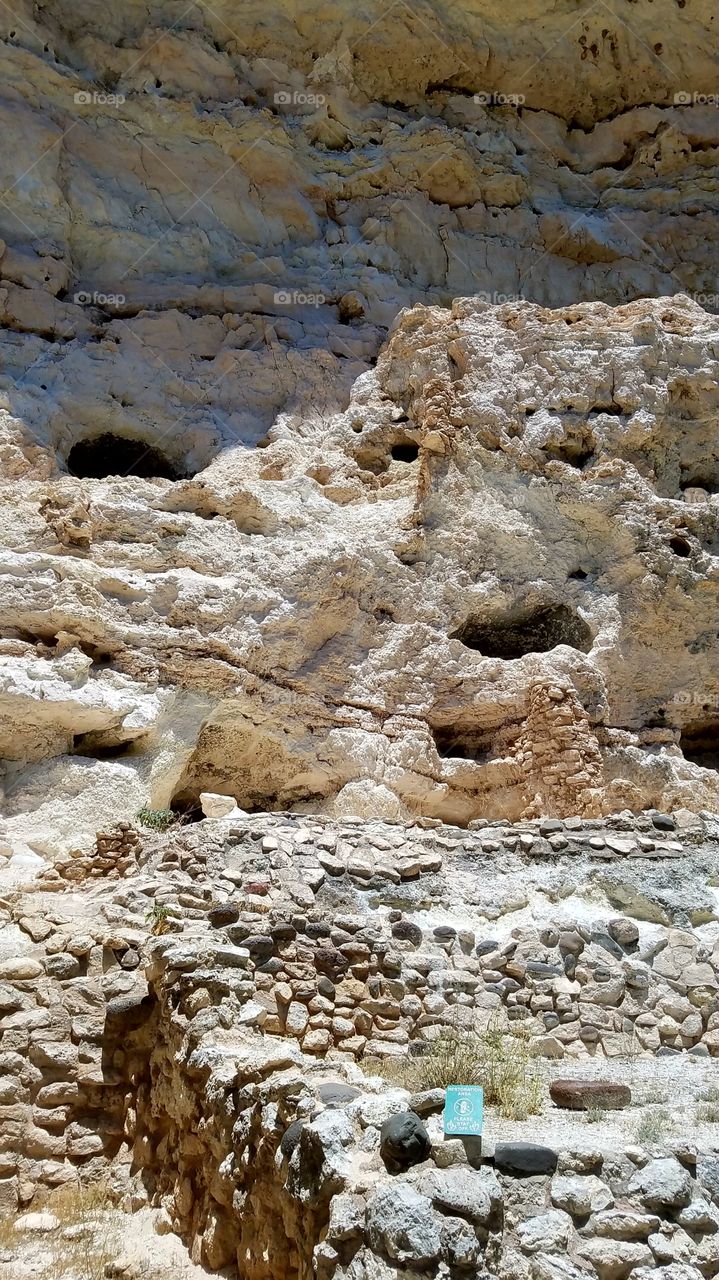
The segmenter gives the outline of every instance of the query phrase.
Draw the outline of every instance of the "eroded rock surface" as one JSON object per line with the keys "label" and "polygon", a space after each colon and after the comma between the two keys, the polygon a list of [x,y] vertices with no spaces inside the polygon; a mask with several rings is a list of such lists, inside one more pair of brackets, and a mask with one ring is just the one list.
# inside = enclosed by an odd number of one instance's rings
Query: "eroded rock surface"
{"label": "eroded rock surface", "polygon": [[226,448],[193,480],[44,478],[25,459],[23,480],[5,481],[1,664],[6,766],[5,832],[43,855],[87,842],[107,817],[129,818],[142,803],[198,810],[202,791],[229,793],[246,810],[284,808],[396,818],[419,813],[465,823],[476,817],[591,814],[654,807],[718,808],[716,744],[719,668],[716,655],[719,447],[715,421],[719,336],[715,319],[685,297],[632,303],[616,310],[594,303],[551,312],[525,302],[495,307],[466,298],[449,309],[419,307],[399,317],[375,368],[356,379],[346,411],[274,423],[267,449]]}
{"label": "eroded rock surface", "polygon": [[715,265],[717,143],[711,6],[703,0],[612,8],[570,3],[508,15],[494,5],[294,5],[193,7],[124,5],[110,15],[93,3],[17,3],[0,14],[3,137],[0,450],[2,458],[0,709],[7,837],[43,856],[91,845],[98,826],[146,804],[196,809],[200,790],[230,792],[243,807],[457,820],[684,805],[716,808],[717,334]]}

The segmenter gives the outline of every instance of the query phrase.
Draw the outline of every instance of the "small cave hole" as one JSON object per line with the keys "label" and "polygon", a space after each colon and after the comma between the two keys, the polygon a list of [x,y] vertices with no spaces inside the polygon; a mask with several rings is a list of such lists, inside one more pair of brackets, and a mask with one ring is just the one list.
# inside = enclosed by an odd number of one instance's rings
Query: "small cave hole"
{"label": "small cave hole", "polygon": [[583,469],[594,456],[594,448],[578,442],[567,441],[560,445],[549,445],[545,447],[544,451],[548,458],[554,461],[562,462],[579,470]]}
{"label": "small cave hole", "polygon": [[686,725],[682,731],[679,744],[685,759],[701,767],[715,770],[719,770],[719,713],[704,719],[691,722]]}
{"label": "small cave hole", "polygon": [[170,807],[181,825],[189,825],[203,820],[205,816],[200,803],[198,795],[185,789],[175,794],[170,803]]}
{"label": "small cave hole", "polygon": [[391,449],[391,455],[393,460],[407,464],[412,463],[417,460],[419,453],[419,447],[415,442],[409,441],[402,441],[394,444]]}
{"label": "small cave hole", "polygon": [[111,735],[90,731],[85,733],[74,735],[72,741],[72,754],[100,760],[118,759],[142,753],[138,745],[138,739],[133,738],[129,739],[113,740]]}
{"label": "small cave hole", "polygon": [[547,652],[562,644],[584,652],[589,652],[593,639],[591,629],[581,616],[565,604],[514,612],[487,620],[471,617],[450,635],[450,639],[457,639],[467,647],[476,650],[486,657],[514,660],[531,653]]}
{"label": "small cave hole", "polygon": [[468,729],[452,725],[435,728],[431,730],[438,756],[442,759],[455,760],[466,760],[478,763],[486,763],[495,756],[493,737],[485,731]]}
{"label": "small cave hole", "polygon": [[106,433],[90,439],[79,441],[71,449],[67,459],[68,471],[78,479],[97,479],[111,477],[135,476],[148,479],[157,478],[176,480],[184,477],[162,452],[143,441]]}
{"label": "small cave hole", "polygon": [[589,576],[587,571],[580,567],[578,567],[569,573],[569,579],[581,581],[586,580]]}
{"label": "small cave hole", "polygon": [[683,492],[688,489],[698,488],[704,490],[710,494],[716,493],[719,489],[719,482],[717,475],[698,471],[693,473],[683,472],[680,482],[680,488]]}
{"label": "small cave hole", "polygon": [[685,538],[679,535],[674,535],[669,542],[669,546],[672,552],[677,556],[683,558],[689,557],[691,553],[691,543]]}

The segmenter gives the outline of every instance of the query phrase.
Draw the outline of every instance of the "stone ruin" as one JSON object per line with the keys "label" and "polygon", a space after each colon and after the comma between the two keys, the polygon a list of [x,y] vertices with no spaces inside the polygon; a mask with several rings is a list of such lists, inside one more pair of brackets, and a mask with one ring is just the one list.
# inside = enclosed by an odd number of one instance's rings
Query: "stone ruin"
{"label": "stone ruin", "polygon": [[[0,961],[0,1048],[5,1075],[0,1195],[5,1213],[27,1216],[68,1182],[111,1176],[118,1204],[153,1207],[155,1230],[178,1233],[197,1267],[270,1280],[279,1271],[295,1277],[485,1276],[582,1280],[589,1276],[669,1279],[719,1275],[719,1146],[706,1119],[719,1057],[719,933],[702,923],[719,867],[719,825],[714,818],[683,813],[478,823],[470,831],[429,821],[411,826],[295,815],[245,815],[217,798],[226,815],[142,839],[134,875],[118,880],[114,860],[88,898],[82,883],[42,875],[13,893],[4,908],[17,953]],[[539,1105],[515,1119],[490,1106],[482,1144],[444,1135],[444,1088],[421,1086],[421,1070],[438,1038],[479,1036],[499,1027],[510,1055],[531,1043]],[[574,915],[587,878],[603,890],[594,919]],[[142,1268],[119,1249],[106,1274],[139,1280]],[[652,1130],[659,1087],[672,1105],[668,1128]]]}

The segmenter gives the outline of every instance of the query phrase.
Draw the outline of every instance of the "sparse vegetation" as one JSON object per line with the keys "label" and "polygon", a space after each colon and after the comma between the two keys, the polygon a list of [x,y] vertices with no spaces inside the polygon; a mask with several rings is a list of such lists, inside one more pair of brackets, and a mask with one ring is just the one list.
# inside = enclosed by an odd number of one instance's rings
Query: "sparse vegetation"
{"label": "sparse vegetation", "polygon": [[719,1104],[719,1086],[711,1085],[698,1094],[698,1100],[701,1102]]}
{"label": "sparse vegetation", "polygon": [[172,809],[152,809],[148,805],[144,805],[137,811],[135,816],[140,824],[149,829],[159,832],[164,832],[177,823],[177,816]]}
{"label": "sparse vegetation", "polygon": [[600,1105],[602,1104],[598,1102],[587,1107],[585,1113],[586,1123],[591,1124],[603,1122],[606,1117],[606,1110]]}
{"label": "sparse vegetation", "polygon": [[695,1111],[695,1117],[697,1122],[707,1124],[719,1124],[719,1103],[715,1102],[706,1102],[697,1104]]}
{"label": "sparse vegetation", "polygon": [[[42,1239],[47,1252],[43,1267],[43,1280],[104,1280],[107,1266],[117,1254],[120,1244],[118,1225],[112,1215],[112,1203],[106,1182],[95,1182],[84,1186],[73,1183],[62,1188],[50,1197],[44,1209],[58,1220],[58,1227]],[[15,1219],[4,1219],[0,1228],[0,1249],[18,1254],[23,1246],[23,1235],[15,1230]],[[7,1273],[0,1267],[0,1275],[5,1280]]]}
{"label": "sparse vegetation", "polygon": [[464,1033],[449,1029],[433,1041],[427,1054],[415,1059],[374,1060],[363,1064],[367,1070],[374,1070],[392,1082],[414,1091],[446,1087],[451,1084],[481,1085],[484,1090],[485,1104],[498,1107],[503,1116],[513,1119],[523,1119],[542,1110],[543,1087],[536,1062],[532,1056],[530,1039],[520,1032],[504,1030],[498,1022],[492,1022],[485,1031],[478,1033]]}
{"label": "sparse vegetation", "polygon": [[155,902],[145,913],[145,921],[151,925],[151,932],[155,935],[161,935],[168,931],[169,926],[168,922],[170,913],[166,905]]}
{"label": "sparse vegetation", "polygon": [[670,1094],[666,1087],[655,1083],[649,1083],[641,1091],[641,1098],[642,1104],[666,1104],[669,1100]]}
{"label": "sparse vegetation", "polygon": [[673,1122],[670,1113],[663,1109],[654,1109],[643,1114],[637,1125],[634,1136],[635,1140],[639,1145],[660,1143],[669,1133],[673,1127]]}

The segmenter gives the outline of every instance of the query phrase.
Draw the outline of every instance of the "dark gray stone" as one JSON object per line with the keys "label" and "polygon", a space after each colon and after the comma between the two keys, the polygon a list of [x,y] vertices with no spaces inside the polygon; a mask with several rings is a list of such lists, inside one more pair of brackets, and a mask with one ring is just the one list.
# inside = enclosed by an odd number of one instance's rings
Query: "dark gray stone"
{"label": "dark gray stone", "polygon": [[677,828],[674,818],[670,815],[662,813],[656,810],[649,810],[649,816],[654,826],[660,830],[673,831]]}
{"label": "dark gray stone", "polygon": [[434,938],[439,941],[452,941],[456,936],[457,931],[453,926],[444,924],[436,927],[433,931]]}
{"label": "dark gray stone", "polygon": [[259,957],[268,958],[272,953],[275,945],[271,936],[259,934],[250,934],[244,941],[243,946],[247,948],[253,957]]}
{"label": "dark gray stone", "polygon": [[283,1157],[289,1161],[299,1141],[304,1126],[303,1122],[299,1120],[294,1120],[285,1131],[280,1142],[280,1151]]}
{"label": "dark gray stone", "polygon": [[387,1170],[392,1173],[400,1173],[427,1159],[431,1150],[431,1140],[420,1118],[412,1110],[391,1116],[382,1126],[380,1132],[380,1154]]}
{"label": "dark gray stone", "polygon": [[554,965],[539,961],[529,960],[526,964],[526,973],[534,977],[545,978],[553,977],[561,975],[564,966]]}
{"label": "dark gray stone", "polygon": [[475,948],[475,954],[479,957],[495,951],[499,949],[500,943],[495,940],[485,940],[478,943]]}
{"label": "dark gray stone", "polygon": [[320,1085],[318,1090],[321,1101],[329,1108],[338,1108],[348,1105],[352,1100],[360,1095],[360,1090],[343,1082],[325,1082]]}
{"label": "dark gray stone", "polygon": [[231,903],[222,903],[211,907],[207,914],[207,918],[209,922],[213,927],[218,928],[234,924],[238,921],[240,912],[238,907]]}
{"label": "dark gray stone", "polygon": [[543,1145],[520,1142],[506,1142],[495,1145],[494,1158],[495,1168],[500,1172],[515,1176],[532,1176],[555,1173],[558,1161],[557,1151]]}
{"label": "dark gray stone", "polygon": [[621,946],[612,938],[608,932],[598,931],[594,931],[592,937],[592,941],[596,944],[601,947],[616,958],[620,960],[624,958],[624,954]]}
{"label": "dark gray stone", "polygon": [[416,946],[421,945],[423,937],[423,932],[420,926],[413,922],[408,920],[402,919],[392,924],[391,930],[393,938],[403,941],[407,941]]}

